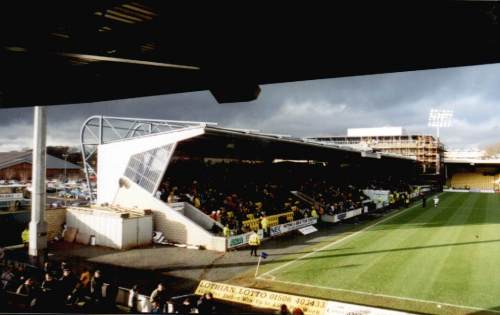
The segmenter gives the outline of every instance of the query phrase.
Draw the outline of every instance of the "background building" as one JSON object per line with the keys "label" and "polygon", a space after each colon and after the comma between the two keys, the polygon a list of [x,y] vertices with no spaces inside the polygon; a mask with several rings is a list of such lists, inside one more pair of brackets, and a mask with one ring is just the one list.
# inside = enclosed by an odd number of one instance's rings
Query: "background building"
{"label": "background building", "polygon": [[[0,152],[0,179],[9,180],[14,180],[27,181],[31,180],[32,174],[32,150],[26,151]],[[46,164],[47,170],[47,179],[63,179],[65,176],[69,179],[83,178],[83,174],[82,170],[79,166],[58,158],[48,155],[47,156]]]}
{"label": "background building", "polygon": [[446,160],[456,160],[477,159],[483,159],[487,158],[487,156],[486,151],[477,149],[449,149],[445,152],[444,156]]}
{"label": "background building", "polygon": [[408,135],[402,127],[383,127],[379,128],[349,128],[347,132],[347,136],[329,136],[308,138],[311,140],[334,144],[354,147],[359,149],[363,148],[415,158],[418,163],[418,171],[422,174],[439,174],[443,168],[444,158],[444,145],[431,135]]}

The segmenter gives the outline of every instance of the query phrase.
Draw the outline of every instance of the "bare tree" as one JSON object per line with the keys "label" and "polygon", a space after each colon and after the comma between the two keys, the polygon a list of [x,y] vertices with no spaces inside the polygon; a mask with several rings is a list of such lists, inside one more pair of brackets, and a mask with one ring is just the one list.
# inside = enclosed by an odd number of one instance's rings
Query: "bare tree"
{"label": "bare tree", "polygon": [[486,154],[489,156],[496,156],[500,155],[500,142],[496,142],[498,143],[491,144],[485,147]]}

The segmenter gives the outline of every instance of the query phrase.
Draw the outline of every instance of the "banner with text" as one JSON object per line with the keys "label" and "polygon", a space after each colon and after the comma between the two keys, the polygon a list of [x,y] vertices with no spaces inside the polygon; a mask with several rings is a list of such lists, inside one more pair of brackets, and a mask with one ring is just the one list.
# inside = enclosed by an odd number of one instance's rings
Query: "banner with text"
{"label": "banner with text", "polygon": [[[248,233],[232,236],[230,236],[227,240],[227,248],[232,248],[248,244],[248,242],[250,235],[254,232],[248,232]],[[258,230],[257,234],[258,234],[261,239],[263,239],[263,230]]]}
{"label": "banner with text", "polygon": [[367,196],[371,199],[371,200],[375,202],[376,206],[377,209],[381,208],[389,204],[389,197],[390,191],[388,190],[376,190],[366,189],[362,192]]}
{"label": "banner with text", "polygon": [[287,232],[311,225],[316,224],[317,222],[317,218],[313,217],[308,217],[310,218],[306,218],[294,221],[287,223],[274,226],[270,228],[270,235],[273,236],[279,235]]}
{"label": "banner with text", "polygon": [[408,313],[365,306],[325,300],[294,295],[244,287],[202,280],[199,284],[195,292],[196,295],[202,295],[206,293],[211,292],[216,299],[243,304],[255,307],[279,310],[282,304],[286,304],[289,309],[300,308],[307,315],[343,315],[347,314],[358,315],[403,315]]}
{"label": "banner with text", "polygon": [[8,194],[0,194],[0,200],[14,200],[21,199],[23,198],[23,194],[21,193],[12,193]]}
{"label": "banner with text", "polygon": [[357,216],[362,214],[364,208],[360,208],[352,210],[346,212],[333,215],[323,215],[321,219],[325,222],[334,223],[347,219]]}
{"label": "banner with text", "polygon": [[279,310],[281,305],[285,304],[291,309],[299,307],[303,310],[305,314],[318,315],[324,315],[328,301],[323,300],[273,292],[249,288],[202,280],[194,293],[200,295],[210,292],[213,294],[214,298],[227,301],[249,305],[255,307],[274,309]]}

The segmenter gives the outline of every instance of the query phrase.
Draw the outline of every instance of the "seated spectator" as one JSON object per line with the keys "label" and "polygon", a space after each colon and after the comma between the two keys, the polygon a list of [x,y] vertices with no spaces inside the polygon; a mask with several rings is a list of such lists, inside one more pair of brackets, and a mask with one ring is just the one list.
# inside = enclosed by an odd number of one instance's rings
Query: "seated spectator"
{"label": "seated spectator", "polygon": [[129,293],[128,303],[127,304],[130,309],[130,312],[133,313],[138,313],[142,310],[139,309],[138,298],[139,293],[140,295],[140,290],[138,285],[134,285],[131,289]]}
{"label": "seated spectator", "polygon": [[161,309],[163,311],[168,300],[166,289],[163,283],[160,282],[155,290],[151,293],[150,298],[150,302],[153,303],[154,301],[158,302]]}
{"label": "seated spectator", "polygon": [[84,267],[80,275],[80,282],[82,286],[82,288],[87,289],[89,289],[89,286],[91,278],[89,270],[85,267]]}
{"label": "seated spectator", "polygon": [[33,294],[34,294],[35,290],[36,290],[34,282],[32,278],[27,278],[24,282],[24,283],[19,286],[16,291],[17,294],[27,295],[29,296]]}
{"label": "seated spectator", "polygon": [[171,204],[172,203],[176,202],[176,200],[175,196],[174,191],[171,191],[168,196],[167,199],[167,203]]}
{"label": "seated spectator", "polygon": [[100,270],[96,270],[90,282],[90,292],[92,300],[92,302],[96,305],[102,305],[103,301],[103,286],[104,284]]}
{"label": "seated spectator", "polygon": [[282,304],[280,307],[280,309],[277,314],[280,315],[291,315],[291,313],[288,308],[286,304]]}
{"label": "seated spectator", "polygon": [[59,280],[60,284],[61,293],[66,302],[72,304],[74,301],[77,290],[78,279],[75,277],[69,267],[66,265],[63,270],[63,274],[62,276]]}
{"label": "seated spectator", "polygon": [[160,303],[160,302],[156,300],[152,300],[154,301],[151,301],[152,308],[151,310],[151,314],[160,314],[164,313],[163,308]]}
{"label": "seated spectator", "polygon": [[45,278],[41,286],[41,292],[39,300],[37,304],[38,304],[41,310],[45,312],[50,310],[52,311],[56,310],[56,311],[60,310],[60,306],[63,304],[60,298],[58,282],[56,281],[51,273],[46,273]]}
{"label": "seated spectator", "polygon": [[193,306],[189,298],[187,298],[183,300],[182,304],[179,305],[177,310],[176,313],[183,314],[188,314],[192,313]]}
{"label": "seated spectator", "polygon": [[213,298],[213,294],[211,292],[207,293],[206,293],[199,299],[198,304],[198,310],[199,314],[204,315],[212,314],[216,314],[216,309],[215,302]]}
{"label": "seated spectator", "polygon": [[13,271],[13,267],[12,266],[8,266],[2,273],[0,277],[2,284],[2,289],[7,290],[13,290],[15,287],[15,275]]}

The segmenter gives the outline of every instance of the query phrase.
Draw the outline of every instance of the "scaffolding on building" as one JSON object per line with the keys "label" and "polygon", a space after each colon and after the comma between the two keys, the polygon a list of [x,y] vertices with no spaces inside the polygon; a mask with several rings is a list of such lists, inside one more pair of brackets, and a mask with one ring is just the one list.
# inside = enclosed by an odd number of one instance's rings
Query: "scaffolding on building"
{"label": "scaffolding on building", "polygon": [[439,174],[444,160],[444,145],[431,135],[399,135],[397,136],[363,136],[357,137],[339,136],[311,138],[311,140],[327,143],[348,146],[366,146],[374,150],[386,153],[390,153],[415,158],[419,164],[421,174]]}

